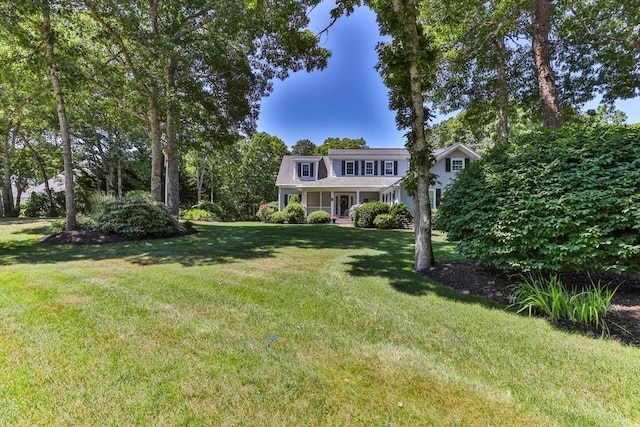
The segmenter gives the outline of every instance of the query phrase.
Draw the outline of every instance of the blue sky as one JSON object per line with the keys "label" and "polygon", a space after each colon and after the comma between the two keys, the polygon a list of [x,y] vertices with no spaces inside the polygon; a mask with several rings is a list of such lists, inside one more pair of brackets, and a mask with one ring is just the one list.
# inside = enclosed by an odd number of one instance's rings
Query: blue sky
{"label": "blue sky", "polygon": [[[388,110],[388,92],[375,68],[377,57],[375,46],[381,40],[375,20],[375,14],[367,8],[359,8],[350,17],[339,19],[322,41],[322,45],[333,52],[326,69],[322,71],[292,73],[285,81],[275,81],[273,93],[262,101],[258,130],[280,137],[290,147],[300,139],[309,139],[319,146],[328,137],[364,138],[369,147],[404,147],[403,132],[396,129],[394,112]],[[329,12],[334,2],[324,1],[311,15],[311,28],[314,32],[329,23]],[[640,122],[640,98],[616,103],[617,107],[627,113],[629,123]],[[431,124],[441,121],[445,117],[438,117]],[[586,108],[594,108],[594,104]]]}

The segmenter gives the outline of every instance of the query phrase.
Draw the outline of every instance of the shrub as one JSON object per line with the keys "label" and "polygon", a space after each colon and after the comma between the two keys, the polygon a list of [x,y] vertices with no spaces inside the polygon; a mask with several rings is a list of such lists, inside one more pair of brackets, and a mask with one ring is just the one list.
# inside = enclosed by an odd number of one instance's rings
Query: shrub
{"label": "shrub", "polygon": [[270,223],[277,224],[282,224],[286,223],[286,214],[282,211],[275,211],[270,217]]}
{"label": "shrub", "polygon": [[395,227],[402,228],[407,227],[411,223],[412,223],[414,218],[413,215],[405,203],[400,202],[393,204],[390,208],[389,213],[391,214],[395,223]]}
{"label": "shrub", "polygon": [[390,229],[397,228],[398,224],[392,214],[381,214],[377,215],[373,222],[376,228],[383,229]]}
{"label": "shrub", "polygon": [[180,215],[186,220],[195,221],[211,221],[215,219],[212,213],[206,210],[202,209],[196,209],[192,208],[185,211]]}
{"label": "shrub", "polygon": [[358,209],[363,204],[354,204],[356,205],[352,205],[349,209],[348,214],[350,221],[353,225],[356,225],[359,218],[359,214]]}
{"label": "shrub", "polygon": [[226,220],[227,216],[228,216],[225,211],[219,204],[211,202],[206,201],[202,201],[192,206],[191,209],[197,209],[207,211],[210,215],[210,219],[215,220]]}
{"label": "shrub", "polygon": [[356,227],[365,228],[374,228],[374,221],[377,216],[381,214],[389,214],[389,205],[383,202],[376,201],[378,202],[370,202],[363,204],[357,208],[355,216],[356,220],[355,223]]}
{"label": "shrub", "polygon": [[301,200],[300,195],[296,194],[292,195],[291,195],[289,199],[289,203],[301,203]]}
{"label": "shrub", "polygon": [[285,219],[286,223],[291,224],[300,224],[304,223],[305,215],[305,211],[301,203],[293,202],[290,201],[283,211],[285,215]]}
{"label": "shrub", "polygon": [[257,214],[258,219],[264,223],[268,223],[270,222],[270,218],[273,213],[277,211],[277,208],[275,208],[269,204],[263,204],[265,203],[261,204]]}
{"label": "shrub", "polygon": [[556,275],[552,275],[547,281],[540,275],[529,274],[523,278],[522,282],[515,285],[511,296],[512,306],[516,307],[518,312],[528,312],[529,316],[535,313],[539,313],[549,316],[552,321],[557,321],[561,319],[565,319],[571,322],[586,325],[590,325],[601,331],[604,336],[609,330],[606,317],[612,311],[611,304],[612,299],[617,289],[610,289],[599,282],[595,285],[592,281],[590,288],[586,290],[568,289]]}
{"label": "shrub", "polygon": [[92,218],[94,223],[94,228],[99,231],[119,234],[125,237],[133,239],[139,239],[147,237],[161,237],[171,235],[180,231],[180,227],[176,218],[171,215],[167,208],[163,205],[139,196],[129,196],[120,199],[107,201],[102,204]]}
{"label": "shrub", "polygon": [[53,192],[51,201],[45,193],[31,193],[29,200],[21,205],[21,214],[26,217],[34,218],[43,217],[54,217],[62,215],[65,211],[65,197],[64,192]]}
{"label": "shrub", "polygon": [[310,213],[308,217],[308,223],[311,224],[322,224],[329,223],[331,222],[331,218],[330,214],[324,211],[316,211],[311,213]]}
{"label": "shrub", "polygon": [[640,125],[600,125],[589,127],[568,126],[554,131],[543,131],[531,134],[507,146],[501,145],[490,151],[484,158],[461,171],[443,195],[438,214],[437,227],[448,233],[448,238],[459,242],[457,249],[466,258],[505,270],[539,270],[560,271],[566,269],[637,273],[640,268],[640,143]]}

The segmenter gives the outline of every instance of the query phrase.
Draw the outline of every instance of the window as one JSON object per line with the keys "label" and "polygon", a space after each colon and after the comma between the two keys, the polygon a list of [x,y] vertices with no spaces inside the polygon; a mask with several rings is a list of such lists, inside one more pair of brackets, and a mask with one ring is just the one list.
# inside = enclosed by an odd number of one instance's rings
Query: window
{"label": "window", "polygon": [[301,166],[301,177],[310,177],[311,175],[311,167],[310,163],[302,163]]}
{"label": "window", "polygon": [[452,172],[456,172],[461,170],[464,169],[464,159],[460,158],[452,158],[451,161],[451,170]]}
{"label": "window", "polygon": [[432,210],[436,208],[436,191],[433,189],[429,189],[429,197]]}
{"label": "window", "polygon": [[365,161],[365,175],[374,175],[374,162],[372,161]]}
{"label": "window", "polygon": [[392,161],[385,161],[384,166],[384,175],[394,175],[394,162]]}
{"label": "window", "polygon": [[345,164],[345,175],[355,175],[355,162],[353,161],[346,161]]}

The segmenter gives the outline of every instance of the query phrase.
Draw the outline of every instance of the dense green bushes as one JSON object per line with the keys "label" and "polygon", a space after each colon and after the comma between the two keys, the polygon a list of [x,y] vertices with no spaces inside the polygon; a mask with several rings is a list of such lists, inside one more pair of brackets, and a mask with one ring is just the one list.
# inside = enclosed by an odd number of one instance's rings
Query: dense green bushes
{"label": "dense green bushes", "polygon": [[120,199],[110,200],[100,205],[92,218],[94,223],[93,228],[101,232],[116,233],[131,239],[139,239],[147,237],[161,237],[175,234],[180,231],[180,226],[176,218],[172,216],[165,206],[140,196],[129,196]]}
{"label": "dense green bushes", "polygon": [[323,224],[330,223],[331,221],[331,217],[328,212],[322,211],[317,211],[310,213],[307,220],[309,224]]}
{"label": "dense green bushes", "polygon": [[356,208],[353,218],[353,222],[356,227],[365,228],[375,228],[374,221],[377,216],[381,214],[389,214],[389,205],[383,202],[375,201],[377,202],[371,202],[365,203]]}
{"label": "dense green bushes", "polygon": [[409,209],[406,204],[400,202],[392,205],[389,212],[392,217],[395,224],[395,228],[404,228],[413,222],[414,217]]}
{"label": "dense green bushes", "polygon": [[355,205],[350,209],[349,214],[350,220],[356,227],[367,228],[372,228],[374,227],[387,229],[400,228],[404,228],[413,221],[413,215],[404,203],[397,203],[391,206],[383,202],[370,202],[358,205]]}
{"label": "dense green bushes", "polygon": [[637,272],[640,268],[640,125],[626,126],[601,125],[587,128],[565,127],[558,130],[534,133],[508,146],[497,146],[481,160],[462,171],[443,196],[438,214],[437,226],[448,233],[449,239],[459,241],[458,250],[465,257],[506,270],[607,270]]}
{"label": "dense green bushes", "polygon": [[53,217],[63,215],[65,211],[65,197],[64,192],[52,192],[52,200],[45,194],[37,193],[33,192],[30,196],[29,200],[21,205],[21,215],[32,218],[43,217]]}
{"label": "dense green bushes", "polygon": [[300,202],[290,201],[283,211],[285,218],[285,222],[289,224],[300,224],[304,223],[305,219],[305,212],[304,208]]}
{"label": "dense green bushes", "polygon": [[260,221],[264,223],[269,223],[270,221],[270,217],[271,217],[273,213],[277,211],[277,206],[273,206],[270,204],[262,203],[264,204],[261,204],[258,211],[257,216]]}

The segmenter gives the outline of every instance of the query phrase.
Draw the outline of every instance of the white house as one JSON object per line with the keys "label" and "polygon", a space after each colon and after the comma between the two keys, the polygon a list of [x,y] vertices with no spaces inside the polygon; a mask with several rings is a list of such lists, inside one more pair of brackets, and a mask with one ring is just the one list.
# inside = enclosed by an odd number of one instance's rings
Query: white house
{"label": "white house", "polygon": [[[409,166],[409,152],[403,148],[369,149],[330,149],[327,156],[285,156],[282,161],[276,182],[279,195],[279,208],[283,210],[292,195],[299,195],[307,214],[321,209],[332,215],[344,217],[352,205],[372,201],[381,201],[389,203],[404,202],[413,212],[413,200],[407,193],[403,183]],[[432,206],[438,207],[441,193],[451,182],[459,171],[463,169],[471,162],[481,158],[476,152],[463,144],[459,143],[434,152],[435,162],[431,172],[437,176],[437,182],[430,190]]]}

